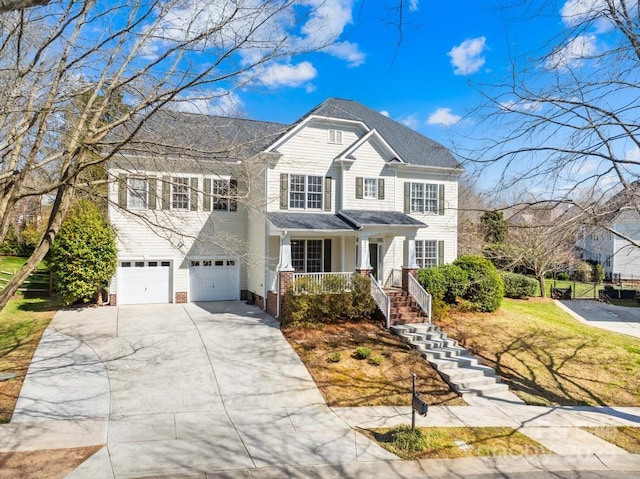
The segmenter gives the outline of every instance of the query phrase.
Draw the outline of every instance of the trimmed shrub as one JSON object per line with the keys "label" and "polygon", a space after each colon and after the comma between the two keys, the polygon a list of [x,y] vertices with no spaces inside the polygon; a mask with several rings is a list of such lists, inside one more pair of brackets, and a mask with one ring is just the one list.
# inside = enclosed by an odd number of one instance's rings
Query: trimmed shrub
{"label": "trimmed shrub", "polygon": [[114,231],[100,213],[94,204],[86,200],[82,200],[75,205],[63,223],[51,247],[49,263],[53,274],[56,289],[60,295],[64,303],[69,304],[80,301],[86,303],[100,297],[108,282],[116,271],[117,253]]}
{"label": "trimmed shrub", "polygon": [[557,280],[564,281],[568,281],[570,277],[568,272],[561,272],[559,273],[557,273],[556,278]]}
{"label": "trimmed shrub", "polygon": [[370,347],[361,346],[356,348],[356,357],[359,359],[366,359],[370,356],[372,351]]}
{"label": "trimmed shrub", "polygon": [[535,279],[515,273],[507,272],[500,272],[504,285],[504,297],[513,298],[517,299],[522,298],[531,297],[536,295],[537,287],[538,283]]}
{"label": "trimmed shrub", "polygon": [[573,280],[580,282],[588,282],[590,279],[592,267],[589,263],[583,261],[576,266],[573,276]]}
{"label": "trimmed shrub", "polygon": [[468,276],[468,285],[462,297],[466,300],[473,304],[477,311],[486,312],[493,312],[499,308],[504,294],[504,284],[500,275],[492,262],[482,256],[466,255],[455,260],[454,264],[458,266],[466,272]]}
{"label": "trimmed shrub", "polygon": [[323,323],[336,323],[350,321],[357,321],[369,319],[376,309],[376,305],[370,293],[371,282],[368,277],[354,275],[352,279],[352,290],[339,293],[319,293],[315,282],[310,282],[307,277],[300,280],[304,282],[303,293],[296,294],[292,291],[287,292],[284,298],[282,314],[282,325],[307,326]]}
{"label": "trimmed shrub", "polygon": [[455,304],[457,298],[462,296],[467,288],[468,278],[466,271],[453,264],[444,265],[418,270],[418,281],[427,292],[431,294],[434,300],[441,300],[450,304]]}
{"label": "trimmed shrub", "polygon": [[592,266],[591,275],[591,281],[595,283],[600,283],[604,280],[605,274],[604,267],[600,264],[595,264]]}
{"label": "trimmed shrub", "polygon": [[441,267],[433,267],[429,268],[418,269],[418,281],[425,290],[432,295],[433,300],[444,300],[446,289],[446,282],[444,273]]}

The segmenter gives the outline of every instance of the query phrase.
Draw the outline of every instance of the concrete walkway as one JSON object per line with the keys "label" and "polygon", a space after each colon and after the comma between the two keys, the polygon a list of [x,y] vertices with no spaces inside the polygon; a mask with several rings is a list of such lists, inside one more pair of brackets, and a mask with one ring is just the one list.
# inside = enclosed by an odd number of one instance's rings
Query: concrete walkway
{"label": "concrete walkway", "polygon": [[595,300],[565,300],[556,302],[559,307],[584,324],[595,327],[640,338],[640,308],[613,305]]}
{"label": "concrete walkway", "polygon": [[0,427],[0,451],[34,450],[103,444],[107,445],[68,476],[72,479],[110,479],[161,476],[200,478],[339,477],[448,477],[487,472],[514,472],[568,470],[640,471],[640,456],[629,454],[581,430],[579,426],[640,425],[640,408],[550,408],[514,405],[431,407],[427,418],[418,417],[418,426],[506,426],[515,428],[545,445],[556,455],[529,457],[477,458],[450,460],[400,461],[356,431],[362,429],[411,423],[409,407],[328,408],[303,364],[281,334],[277,323],[257,309],[238,302],[80,309],[58,312],[37,350],[11,423]]}

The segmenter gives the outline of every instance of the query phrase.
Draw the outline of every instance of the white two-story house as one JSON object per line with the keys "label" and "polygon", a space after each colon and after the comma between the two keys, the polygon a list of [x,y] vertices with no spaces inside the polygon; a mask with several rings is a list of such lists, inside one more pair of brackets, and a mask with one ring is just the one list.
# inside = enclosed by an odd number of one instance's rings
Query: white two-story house
{"label": "white two-story house", "polygon": [[110,285],[111,304],[230,300],[249,299],[264,307],[278,295],[278,272],[322,273],[358,271],[373,275],[381,284],[390,283],[401,268],[426,267],[453,261],[457,254],[457,187],[462,168],[446,148],[385,116],[354,101],[330,98],[292,125],[171,112],[163,112],[131,130],[135,135],[121,155],[110,162],[110,217],[118,235],[119,259],[117,272]]}

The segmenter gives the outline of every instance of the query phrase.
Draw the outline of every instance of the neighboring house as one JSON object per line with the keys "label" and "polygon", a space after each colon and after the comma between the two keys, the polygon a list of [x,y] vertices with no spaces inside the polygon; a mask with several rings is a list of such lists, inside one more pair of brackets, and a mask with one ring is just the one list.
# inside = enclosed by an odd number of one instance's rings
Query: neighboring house
{"label": "neighboring house", "polygon": [[458,179],[463,169],[445,147],[356,102],[330,98],[291,126],[262,122],[163,111],[139,127],[134,140],[118,158],[111,160],[109,173],[115,180],[110,187],[110,218],[118,233],[119,263],[110,287],[112,304],[251,299],[264,308],[268,297],[274,313],[273,301],[280,287],[277,273],[371,272],[380,283],[389,283],[403,266],[410,269],[451,262],[456,258]]}
{"label": "neighboring house", "polygon": [[639,183],[634,183],[626,190],[610,199],[601,209],[594,225],[583,227],[577,246],[582,252],[582,259],[601,264],[604,268],[606,278],[616,281],[631,280],[640,281],[640,250],[633,242],[640,244],[640,215],[638,211],[639,199]]}

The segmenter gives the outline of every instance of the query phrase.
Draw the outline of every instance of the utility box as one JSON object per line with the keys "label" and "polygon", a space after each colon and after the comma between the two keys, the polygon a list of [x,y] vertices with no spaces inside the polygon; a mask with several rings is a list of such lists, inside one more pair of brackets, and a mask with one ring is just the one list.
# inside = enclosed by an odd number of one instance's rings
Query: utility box
{"label": "utility box", "polygon": [[412,406],[413,410],[422,416],[426,416],[428,411],[428,404],[422,399],[418,396],[414,394],[412,402]]}

